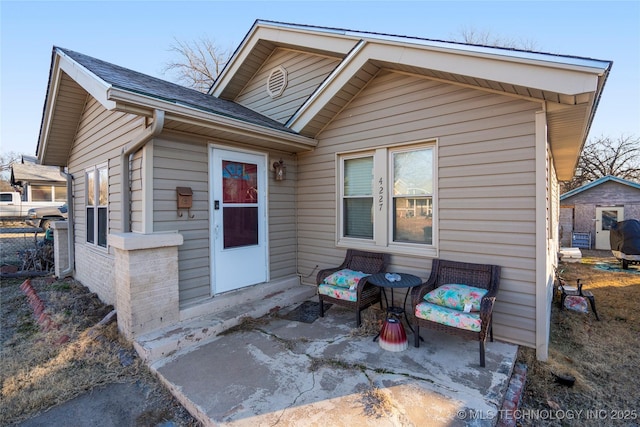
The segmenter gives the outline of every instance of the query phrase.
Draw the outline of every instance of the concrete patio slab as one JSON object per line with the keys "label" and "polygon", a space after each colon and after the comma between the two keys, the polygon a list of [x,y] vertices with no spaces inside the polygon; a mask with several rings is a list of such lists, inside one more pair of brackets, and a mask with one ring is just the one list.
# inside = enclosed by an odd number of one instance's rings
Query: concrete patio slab
{"label": "concrete patio slab", "polygon": [[516,358],[517,346],[500,342],[487,343],[486,368],[479,367],[478,343],[431,331],[420,332],[425,341],[416,349],[409,330],[410,348],[400,352],[384,351],[372,337],[355,333],[354,313],[333,305],[324,317],[308,323],[267,316],[224,334],[188,353],[155,362],[152,367],[187,409],[206,426],[256,426],[277,424],[282,426],[345,425],[416,425],[445,426],[468,425],[495,425]]}

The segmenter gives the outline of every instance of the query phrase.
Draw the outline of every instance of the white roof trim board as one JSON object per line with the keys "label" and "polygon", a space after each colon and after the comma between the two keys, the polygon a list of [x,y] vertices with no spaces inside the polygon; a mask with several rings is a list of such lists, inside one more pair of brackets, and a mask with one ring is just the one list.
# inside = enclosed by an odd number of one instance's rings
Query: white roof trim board
{"label": "white roof trim board", "polygon": [[[304,46],[303,41],[313,41],[306,46],[321,49],[327,49],[326,36],[332,36],[335,40],[335,53],[345,55],[344,45],[337,40],[351,40],[353,47],[360,39],[375,43],[418,49],[413,53],[420,56],[426,52],[436,52],[457,56],[467,66],[450,70],[440,66],[441,70],[455,73],[464,72],[474,77],[476,72],[481,71],[486,74],[489,70],[483,68],[479,70],[469,66],[468,60],[474,58],[486,58],[492,61],[479,63],[495,65],[496,60],[501,64],[512,63],[521,63],[549,69],[571,71],[601,76],[609,70],[612,61],[600,60],[580,57],[484,46],[411,37],[300,25],[257,20],[227,66],[213,85],[210,94],[219,95],[234,74],[232,70],[238,69],[253,47],[262,39],[277,43],[291,44],[297,40],[300,46]],[[572,88],[554,87],[546,90],[562,90],[562,93],[577,94],[593,90],[574,83]],[[406,52],[399,50],[401,54],[393,61],[407,64],[416,60],[406,56]],[[502,72],[495,80],[507,82],[520,76]],[[540,77],[533,87],[544,88],[546,79]],[[288,36],[282,31],[275,31],[280,28],[294,30]],[[302,40],[299,33],[308,34]],[[316,34],[316,40],[308,36],[311,34]],[[438,63],[431,62],[432,67]]]}
{"label": "white roof trim board", "polygon": [[[560,179],[570,179],[586,136],[612,63],[608,61],[578,57],[482,46],[428,39],[258,20],[254,24],[210,90],[210,96],[69,50],[54,48],[52,63],[38,150],[45,150],[56,106],[63,73],[108,109],[151,116],[153,109],[162,109],[178,120],[199,120],[207,126],[221,127],[230,132],[248,132],[287,142],[298,146],[298,150],[312,149],[317,143],[314,132],[329,116],[318,116],[365,67],[387,68],[422,74],[426,77],[503,93],[509,96],[523,97],[540,103],[547,116],[549,138]],[[339,64],[291,117],[285,125],[232,101],[271,51],[278,47],[296,49],[340,59]]]}
{"label": "white roof trim board", "polygon": [[369,65],[422,74],[426,77],[527,99],[540,103],[547,116],[549,138],[559,179],[564,180],[571,179],[580,152],[586,138],[605,83],[612,65],[611,61],[572,56],[475,45],[420,38],[257,20],[228,64],[212,86],[210,93],[216,96],[234,100],[243,86],[268,50],[280,47],[339,57],[342,61],[285,124],[292,130],[313,138],[315,130],[323,124],[317,122],[318,115],[335,97],[345,98],[340,93],[359,72]]}

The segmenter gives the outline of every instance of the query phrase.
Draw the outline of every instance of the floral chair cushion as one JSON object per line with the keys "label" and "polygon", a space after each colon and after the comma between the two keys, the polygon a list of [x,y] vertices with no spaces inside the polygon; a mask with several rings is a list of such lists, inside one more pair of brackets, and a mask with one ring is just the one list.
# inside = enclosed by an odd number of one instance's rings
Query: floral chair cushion
{"label": "floral chair cushion", "polygon": [[470,313],[455,309],[449,308],[424,301],[416,305],[415,312],[416,317],[446,325],[475,332],[480,332],[481,328],[481,320],[478,312],[472,312]]}
{"label": "floral chair cushion", "polygon": [[330,275],[324,279],[324,283],[330,285],[343,288],[347,288],[351,290],[355,290],[360,280],[364,277],[370,275],[359,271],[355,271],[350,269],[342,269]]}
{"label": "floral chair cushion", "polygon": [[357,301],[357,290],[354,289],[352,290],[348,288],[340,286],[335,286],[324,283],[318,286],[318,293],[320,294],[329,296],[337,299],[355,302]]}
{"label": "floral chair cushion", "polygon": [[[489,290],[462,284],[445,284],[431,291],[424,296],[424,300],[430,303],[441,306],[461,311],[472,312],[479,312],[482,299]],[[465,305],[467,308],[465,311]]]}

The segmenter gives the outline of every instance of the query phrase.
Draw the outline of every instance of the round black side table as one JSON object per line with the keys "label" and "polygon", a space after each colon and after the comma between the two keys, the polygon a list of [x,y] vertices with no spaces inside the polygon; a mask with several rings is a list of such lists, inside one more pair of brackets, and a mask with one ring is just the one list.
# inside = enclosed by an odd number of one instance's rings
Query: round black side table
{"label": "round black side table", "polygon": [[[382,288],[382,290],[387,308],[387,314],[396,317],[400,322],[403,316],[404,316],[405,321],[413,333],[415,333],[406,315],[405,308],[407,299],[411,288],[419,285],[423,282],[419,277],[405,273],[377,273],[367,277],[367,282]],[[407,288],[402,307],[395,305],[394,298],[394,289],[399,289],[402,288]],[[388,301],[385,288],[391,288],[391,305]],[[390,281],[387,277],[387,275],[393,275],[401,279]],[[374,338],[374,342],[378,338],[379,334]]]}

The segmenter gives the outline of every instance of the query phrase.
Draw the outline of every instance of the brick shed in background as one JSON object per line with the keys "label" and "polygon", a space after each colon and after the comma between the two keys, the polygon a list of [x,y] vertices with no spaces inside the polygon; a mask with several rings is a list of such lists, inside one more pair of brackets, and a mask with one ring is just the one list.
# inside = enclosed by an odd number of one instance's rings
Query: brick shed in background
{"label": "brick shed in background", "polygon": [[640,219],[640,183],[611,176],[607,176],[560,195],[560,225],[562,229],[561,245],[565,247],[587,247],[606,250],[610,249],[608,238],[608,228],[612,222],[633,219]]}

